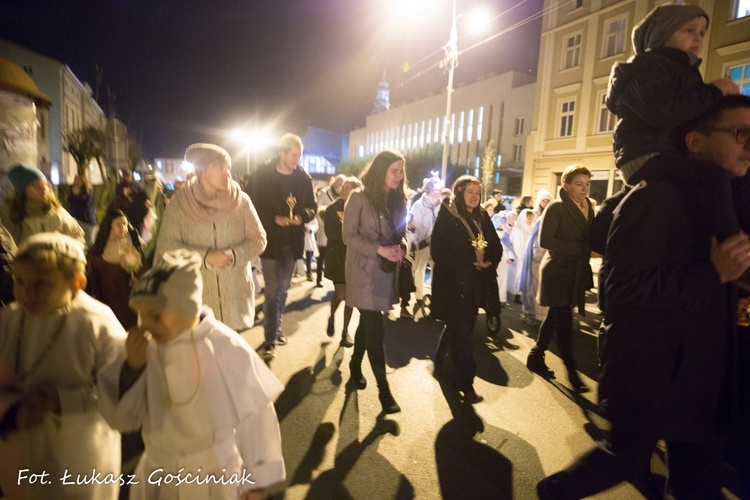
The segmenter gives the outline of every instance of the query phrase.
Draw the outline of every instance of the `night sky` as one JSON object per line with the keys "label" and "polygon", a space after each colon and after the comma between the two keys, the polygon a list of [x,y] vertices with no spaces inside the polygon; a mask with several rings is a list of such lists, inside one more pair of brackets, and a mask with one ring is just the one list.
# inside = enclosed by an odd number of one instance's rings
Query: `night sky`
{"label": "night sky", "polygon": [[[395,18],[390,0],[0,0],[0,36],[67,64],[79,79],[96,88],[95,66],[104,69],[98,101],[106,113],[112,110],[107,88],[114,94],[114,112],[125,124],[147,157],[179,157],[191,142],[215,142],[233,149],[228,133],[239,126],[270,125],[274,133],[292,132],[302,135],[309,126],[344,132],[364,125],[366,116],[371,112],[377,85],[385,69],[392,89],[391,103],[406,101],[445,88],[448,76],[434,65],[442,57],[441,47],[449,39],[451,0],[430,0],[431,7],[408,20]],[[456,85],[474,80],[477,76],[514,69],[536,73],[540,27],[537,20],[462,54],[456,74]],[[464,18],[458,19],[460,51],[541,11],[543,0],[458,0],[459,14],[481,5],[494,19],[482,35],[465,35]]]}

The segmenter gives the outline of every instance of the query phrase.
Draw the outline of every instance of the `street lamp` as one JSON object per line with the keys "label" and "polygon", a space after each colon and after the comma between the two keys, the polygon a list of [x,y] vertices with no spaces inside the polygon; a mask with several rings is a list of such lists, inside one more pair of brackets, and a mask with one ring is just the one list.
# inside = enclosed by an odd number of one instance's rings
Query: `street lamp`
{"label": "street lamp", "polygon": [[246,156],[246,173],[250,175],[250,155],[253,154],[254,162],[254,166],[257,166],[257,156],[258,150],[270,142],[270,135],[268,131],[264,129],[256,129],[250,132],[240,129],[236,129],[231,133],[231,138],[243,146],[242,151]]}
{"label": "street lamp", "polygon": [[[456,0],[452,0],[452,18],[451,29],[448,43],[443,47],[445,54],[441,66],[448,71],[447,97],[446,100],[446,111],[443,123],[443,127],[442,138],[443,142],[441,168],[441,175],[443,182],[447,182],[448,149],[449,121],[452,125],[451,113],[454,76],[454,71],[458,64],[458,58],[459,54],[457,44],[457,21],[463,14],[457,15],[456,10]],[[486,16],[480,14],[473,16],[475,29],[483,29],[486,23]]]}

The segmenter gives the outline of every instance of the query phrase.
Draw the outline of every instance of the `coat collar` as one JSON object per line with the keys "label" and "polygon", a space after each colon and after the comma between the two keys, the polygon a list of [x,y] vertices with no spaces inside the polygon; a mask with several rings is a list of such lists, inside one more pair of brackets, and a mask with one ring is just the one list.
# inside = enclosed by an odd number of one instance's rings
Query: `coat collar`
{"label": "coat collar", "polygon": [[590,223],[593,218],[593,209],[590,200],[586,198],[589,216],[588,220],[585,218],[576,204],[568,194],[561,186],[559,195],[563,205],[581,231],[585,233],[588,229]]}

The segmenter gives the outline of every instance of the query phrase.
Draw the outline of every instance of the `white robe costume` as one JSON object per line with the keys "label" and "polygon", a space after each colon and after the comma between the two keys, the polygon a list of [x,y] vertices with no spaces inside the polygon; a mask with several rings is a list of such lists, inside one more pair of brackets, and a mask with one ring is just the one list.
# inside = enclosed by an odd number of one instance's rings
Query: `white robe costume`
{"label": "white robe costume", "polygon": [[[242,337],[215,319],[210,309],[204,306],[204,317],[191,335],[189,329],[162,347],[151,341],[147,349],[147,364],[137,381],[119,397],[120,376],[126,355],[124,348],[116,361],[106,368],[101,379],[103,410],[108,421],[121,431],[132,431],[141,427],[146,450],[135,473],[138,484],[131,486],[131,498],[164,499],[236,499],[241,492],[264,488],[285,479],[285,467],[282,455],[280,429],[272,401],[283,391],[283,386]],[[176,485],[176,479],[167,484],[170,473],[186,478],[189,472],[197,481]],[[208,478],[222,478],[226,485],[216,484]]]}
{"label": "white robe costume", "polygon": [[[125,332],[109,307],[79,290],[69,309],[61,309],[49,315],[35,315],[24,313],[17,303],[11,304],[0,316],[0,362],[12,371],[20,382],[20,389],[26,391],[40,384],[51,384],[58,389],[61,414],[47,413],[39,427],[14,433],[7,441],[0,440],[0,485],[8,498],[41,499],[117,499],[120,483],[120,434],[110,428],[102,416],[97,398],[96,381],[101,369],[115,359],[120,347],[124,345]],[[28,474],[47,472],[49,484],[42,486],[38,480],[32,485],[27,480],[19,481],[19,471],[29,469]],[[77,475],[91,476],[100,472],[99,480],[109,484],[63,484],[77,482]]]}

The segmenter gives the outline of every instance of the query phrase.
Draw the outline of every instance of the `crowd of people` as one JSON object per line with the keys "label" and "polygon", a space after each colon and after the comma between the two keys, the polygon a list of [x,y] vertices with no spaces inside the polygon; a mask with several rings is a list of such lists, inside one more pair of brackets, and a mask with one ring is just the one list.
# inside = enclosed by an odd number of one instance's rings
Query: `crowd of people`
{"label": "crowd of people", "polygon": [[[544,357],[555,338],[573,392],[590,391],[578,374],[572,348],[575,306],[583,316],[586,292],[594,286],[590,262],[593,251],[603,256],[599,280],[599,304],[604,316],[600,337],[599,407],[612,426],[606,436],[572,465],[538,483],[540,499],[581,499],[628,480],[647,498],[722,498],[723,468],[728,464],[743,478],[750,478],[750,296],[747,276],[750,263],[750,102],[728,78],[704,84],[696,68],[709,18],[700,7],[678,4],[656,7],[633,31],[634,59],[614,66],[606,104],[618,117],[613,148],[626,186],[595,209],[589,194],[592,172],[583,164],[565,167],[558,191],[525,195],[509,210],[499,189],[486,193],[478,178],[462,174],[448,189],[436,175],[424,179],[418,193],[408,189],[405,155],[389,149],[378,153],[359,178],[338,175],[316,193],[310,176],[301,168],[302,139],[290,133],[281,138],[277,155],[242,186],[232,179],[230,154],[218,145],[197,142],[184,152],[196,173],[167,201],[155,183],[142,185],[124,177],[101,221],[95,212],[92,184],[83,176],[76,177],[64,210],[41,171],[30,165],[16,164],[7,173],[14,190],[0,214],[0,381],[0,485],[5,495],[27,498],[115,498],[130,478],[161,471],[172,480],[134,482],[131,498],[261,498],[265,488],[286,478],[278,421],[272,404],[284,388],[267,366],[287,340],[283,319],[293,275],[302,260],[308,280],[321,288],[325,276],[334,286],[325,333],[334,337],[338,308],[345,306],[339,346],[351,349],[349,386],[356,391],[368,387],[362,362],[367,354],[384,415],[402,411],[386,376],[385,330],[388,313],[398,305],[401,322],[432,318],[443,323],[435,357],[435,377],[450,379],[465,404],[484,401],[473,385],[477,370],[471,340],[480,311],[497,320],[504,305],[518,302],[522,321],[539,335],[527,359],[527,369],[546,379],[555,378]],[[23,467],[56,475],[97,471],[112,480],[70,483],[16,480]],[[256,269],[263,274],[263,343],[256,353],[238,334],[255,325]],[[655,487],[650,471],[650,457],[659,440],[666,441],[669,469],[668,492]],[[119,433],[141,436],[143,450],[135,470],[124,469]],[[359,314],[354,339],[348,332],[355,308]],[[183,473],[212,480],[176,480]]]}

